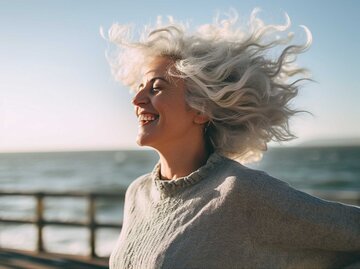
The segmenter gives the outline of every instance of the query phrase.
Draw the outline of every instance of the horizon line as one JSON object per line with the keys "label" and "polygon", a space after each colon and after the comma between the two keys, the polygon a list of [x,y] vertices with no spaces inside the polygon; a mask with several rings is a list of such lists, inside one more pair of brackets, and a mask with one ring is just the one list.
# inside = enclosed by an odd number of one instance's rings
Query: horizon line
{"label": "horizon line", "polygon": [[[22,150],[4,151],[0,150],[0,154],[21,154],[42,153],[75,153],[98,152],[108,152],[131,151],[156,151],[148,147],[137,147],[139,148],[131,147],[126,148],[99,148],[77,149],[58,149],[36,150]],[[275,149],[298,148],[318,148],[347,147],[360,147],[360,143],[356,143],[352,144],[318,144],[320,145],[315,144],[283,145],[274,145],[268,146],[268,149]]]}

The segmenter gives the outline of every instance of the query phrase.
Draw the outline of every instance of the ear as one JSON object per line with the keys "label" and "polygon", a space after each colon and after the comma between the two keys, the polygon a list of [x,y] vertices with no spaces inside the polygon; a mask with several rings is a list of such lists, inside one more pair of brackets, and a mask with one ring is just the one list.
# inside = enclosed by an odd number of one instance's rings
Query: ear
{"label": "ear", "polygon": [[196,124],[200,124],[200,125],[204,124],[209,121],[209,117],[205,115],[199,111],[198,111],[195,116],[194,119],[194,123]]}

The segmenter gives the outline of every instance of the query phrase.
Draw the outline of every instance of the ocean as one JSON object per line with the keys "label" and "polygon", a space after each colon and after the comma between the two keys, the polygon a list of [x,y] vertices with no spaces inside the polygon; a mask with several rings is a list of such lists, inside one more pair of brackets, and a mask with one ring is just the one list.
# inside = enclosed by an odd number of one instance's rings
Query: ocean
{"label": "ocean", "polygon": [[[37,153],[6,153],[0,154],[0,191],[92,191],[119,192],[127,187],[136,177],[151,171],[158,159],[157,155],[154,151],[141,150],[135,151],[77,152]],[[247,166],[254,169],[263,170],[275,177],[287,182],[295,188],[304,189],[349,190],[360,191],[360,146],[352,147],[270,148],[261,161]],[[48,251],[83,255],[87,255],[90,251],[88,244],[89,234],[85,228],[74,228],[55,226],[44,227],[45,247]],[[36,230],[32,224],[14,225],[0,223],[0,247],[33,250],[36,245]],[[45,219],[74,220],[86,220],[86,205],[85,200],[74,198],[59,199],[51,198],[46,198]],[[0,197],[0,217],[15,218],[28,218],[34,215],[35,200],[29,197],[5,197]],[[97,204],[98,211],[97,222],[120,222],[123,215],[123,202],[115,200]],[[98,229],[97,236],[97,256],[108,256],[118,237],[119,229]]]}

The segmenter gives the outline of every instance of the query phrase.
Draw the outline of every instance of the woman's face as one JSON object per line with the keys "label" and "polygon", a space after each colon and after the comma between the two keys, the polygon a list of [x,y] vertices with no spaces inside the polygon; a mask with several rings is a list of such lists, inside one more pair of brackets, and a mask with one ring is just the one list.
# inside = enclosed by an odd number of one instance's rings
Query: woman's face
{"label": "woman's face", "polygon": [[136,116],[138,117],[139,127],[137,139],[137,143],[142,146],[150,146],[158,150],[182,146],[186,147],[188,142],[191,141],[193,135],[196,133],[194,128],[200,128],[194,122],[194,117],[196,117],[196,111],[190,108],[185,101],[185,84],[183,79],[169,76],[166,71],[173,66],[173,61],[166,57],[156,57],[144,66],[143,79],[133,100]]}

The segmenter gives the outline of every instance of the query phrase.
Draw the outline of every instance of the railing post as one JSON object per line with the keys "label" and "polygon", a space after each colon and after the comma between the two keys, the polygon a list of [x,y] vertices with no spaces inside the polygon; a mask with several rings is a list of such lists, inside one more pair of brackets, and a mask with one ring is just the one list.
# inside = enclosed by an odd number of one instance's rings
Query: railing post
{"label": "railing post", "polygon": [[44,251],[43,238],[43,228],[44,224],[43,213],[44,209],[43,200],[44,194],[42,193],[36,193],[36,215],[37,235],[37,250],[38,252],[42,252]]}
{"label": "railing post", "polygon": [[[96,233],[98,228],[121,228],[122,224],[107,222],[102,222],[98,223],[96,220],[96,198],[103,197],[107,199],[119,199],[118,194],[106,193],[76,192],[72,193],[62,192],[21,192],[11,191],[9,192],[0,190],[0,197],[5,196],[27,196],[35,199],[34,216],[30,219],[12,218],[0,217],[0,226],[2,223],[25,224],[34,224],[37,232],[36,252],[46,252],[46,245],[44,239],[43,228],[49,225],[59,225],[79,227],[84,227],[89,230],[90,234],[89,241],[91,252],[88,256],[92,258],[98,258],[96,251]],[[45,197],[56,197],[60,198],[67,197],[80,197],[87,200],[87,220],[81,221],[46,220],[45,216]]]}
{"label": "railing post", "polygon": [[88,199],[88,218],[90,233],[90,244],[91,254],[90,252],[91,257],[96,257],[96,241],[96,227],[95,218],[96,212],[95,195],[91,194],[89,194]]}

